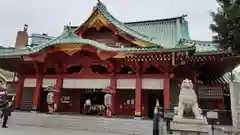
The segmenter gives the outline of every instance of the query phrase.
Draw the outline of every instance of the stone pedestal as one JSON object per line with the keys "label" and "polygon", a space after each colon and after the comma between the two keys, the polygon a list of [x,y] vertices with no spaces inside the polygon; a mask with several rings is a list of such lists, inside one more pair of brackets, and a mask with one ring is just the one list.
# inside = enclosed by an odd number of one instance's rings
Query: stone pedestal
{"label": "stone pedestal", "polygon": [[173,121],[171,122],[170,127],[173,132],[173,135],[208,135],[209,133],[209,125],[208,127],[206,119],[196,120],[198,119],[191,119],[179,118],[175,117]]}

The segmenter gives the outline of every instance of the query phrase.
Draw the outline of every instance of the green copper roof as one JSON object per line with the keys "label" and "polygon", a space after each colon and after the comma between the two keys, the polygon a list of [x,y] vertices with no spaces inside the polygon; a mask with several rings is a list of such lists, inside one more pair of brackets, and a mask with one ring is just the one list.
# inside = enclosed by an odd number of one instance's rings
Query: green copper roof
{"label": "green copper roof", "polygon": [[177,43],[181,40],[179,39],[190,39],[189,37],[188,26],[187,21],[184,20],[184,16],[181,16],[179,17],[167,19],[157,20],[145,21],[133,22],[129,22],[124,24],[135,30],[146,34],[147,35],[151,36],[155,41],[165,48],[183,48],[188,46],[189,45],[179,44]]}
{"label": "green copper roof", "polygon": [[191,40],[187,40],[183,39],[179,42],[181,42],[181,44],[189,45],[190,46],[192,45],[196,47],[195,54],[196,55],[204,55],[217,54],[230,52],[230,50],[224,50],[220,49],[219,44],[217,43],[215,43],[211,41],[205,41]]}

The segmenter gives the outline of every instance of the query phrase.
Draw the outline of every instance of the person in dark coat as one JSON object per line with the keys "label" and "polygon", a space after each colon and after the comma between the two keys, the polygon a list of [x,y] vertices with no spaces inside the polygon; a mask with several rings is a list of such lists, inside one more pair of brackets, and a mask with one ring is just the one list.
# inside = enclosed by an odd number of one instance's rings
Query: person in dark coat
{"label": "person in dark coat", "polygon": [[2,117],[3,115],[3,119],[2,128],[8,128],[7,125],[8,118],[11,114],[11,102],[7,102],[9,103],[4,107]]}

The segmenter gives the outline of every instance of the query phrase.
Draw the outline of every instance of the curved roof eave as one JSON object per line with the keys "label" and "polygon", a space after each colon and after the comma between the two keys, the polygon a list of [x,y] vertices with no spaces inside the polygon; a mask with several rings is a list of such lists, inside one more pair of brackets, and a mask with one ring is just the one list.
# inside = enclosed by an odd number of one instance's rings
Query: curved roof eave
{"label": "curved roof eave", "polygon": [[39,51],[47,47],[53,46],[57,44],[85,44],[93,46],[97,48],[98,49],[105,51],[122,52],[138,53],[151,52],[170,52],[179,51],[183,50],[183,51],[187,50],[191,50],[195,48],[196,47],[192,46],[185,48],[169,48],[151,47],[143,47],[139,48],[131,47],[126,47],[120,48],[116,47],[112,47],[103,43],[98,42],[93,40],[81,38],[79,37],[72,37],[70,38],[65,38],[57,40],[56,40],[52,42],[46,46],[43,46]]}
{"label": "curved roof eave", "polygon": [[219,44],[211,41],[206,41],[194,40],[190,40],[182,39],[182,44],[194,45],[196,48],[194,55],[210,55],[225,54],[233,52],[230,50],[226,50],[220,49]]}
{"label": "curved roof eave", "polygon": [[81,38],[77,37],[71,38],[60,38],[58,37],[54,39],[53,40],[46,43],[45,44],[34,47],[28,47],[11,52],[5,53],[0,53],[0,57],[11,57],[16,56],[14,57],[20,56],[18,57],[31,54],[39,52],[44,49],[58,44],[87,44],[95,47],[100,50],[107,51],[119,52],[130,53],[139,53],[158,52],[169,52],[180,51],[193,50],[194,48],[194,46],[186,48],[165,48],[165,49],[157,47],[143,47],[139,48],[131,47],[118,48],[109,46],[105,44],[97,42],[97,41],[86,39]]}

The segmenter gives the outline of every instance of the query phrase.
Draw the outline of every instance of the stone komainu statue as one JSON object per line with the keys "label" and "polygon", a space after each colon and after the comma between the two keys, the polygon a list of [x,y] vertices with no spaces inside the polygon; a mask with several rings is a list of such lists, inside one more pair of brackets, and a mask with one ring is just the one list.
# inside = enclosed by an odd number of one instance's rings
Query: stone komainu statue
{"label": "stone komainu statue", "polygon": [[188,113],[188,112],[192,111],[195,116],[196,119],[203,119],[203,116],[201,114],[202,112],[198,105],[197,101],[197,97],[195,92],[193,88],[193,84],[191,80],[187,79],[183,80],[182,82],[179,96],[179,100],[178,107],[176,107],[174,108],[175,112],[177,115],[176,117],[183,118],[184,112]]}

